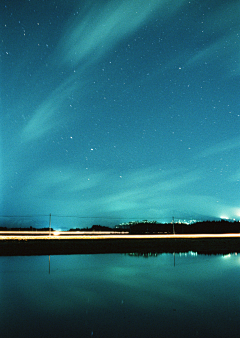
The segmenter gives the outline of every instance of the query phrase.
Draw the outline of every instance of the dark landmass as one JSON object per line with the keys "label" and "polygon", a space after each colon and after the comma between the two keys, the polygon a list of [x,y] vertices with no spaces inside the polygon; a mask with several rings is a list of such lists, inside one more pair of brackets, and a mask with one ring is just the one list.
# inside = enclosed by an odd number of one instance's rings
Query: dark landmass
{"label": "dark landmass", "polygon": [[240,222],[235,222],[237,221],[232,222],[225,220],[219,221],[208,221],[198,222],[190,224],[182,223],[163,223],[165,224],[154,222],[138,222],[131,225],[129,230],[131,234],[142,234],[147,233],[152,234],[156,233],[177,234],[212,234],[235,233],[240,233]]}
{"label": "dark landmass", "polygon": [[82,229],[78,228],[71,229],[68,231],[114,231],[112,230],[117,231],[122,231],[122,229],[117,228],[117,226],[113,228],[105,226],[99,225],[94,225],[90,228],[80,228]]}
{"label": "dark landmass", "polygon": [[26,231],[31,231],[35,232],[40,231],[54,231],[54,229],[52,228],[47,227],[43,228],[36,228],[31,226],[27,228],[25,227],[0,227],[0,231],[6,232],[11,231],[17,231],[21,232]]}
{"label": "dark landmass", "polygon": [[[99,225],[94,225],[90,228],[76,228],[68,230],[69,232],[78,231],[83,231],[91,233],[91,232],[96,231],[100,232],[103,231],[114,231],[116,232],[129,231],[130,234],[174,234],[212,234],[235,233],[240,233],[240,221],[230,221],[226,220],[214,221],[207,221],[197,222],[189,224],[183,223],[159,223],[155,221],[149,221],[144,221],[129,222],[123,225],[117,225],[114,227],[110,227]],[[15,227],[11,227],[3,226],[5,227],[0,227],[0,231],[49,231],[49,227],[41,228],[37,228],[30,226],[29,228]],[[51,232],[55,230],[51,228]]]}
{"label": "dark landmass", "polygon": [[174,238],[129,239],[126,238],[122,239],[72,239],[70,238],[66,240],[60,239],[49,239],[17,240],[0,240],[0,256],[6,256],[35,255],[55,255],[78,254],[92,254],[115,253],[140,253],[145,254],[150,253],[176,253],[193,251],[199,254],[227,254],[235,252],[240,253],[240,238],[229,238],[200,238],[196,239],[188,238],[184,239]]}

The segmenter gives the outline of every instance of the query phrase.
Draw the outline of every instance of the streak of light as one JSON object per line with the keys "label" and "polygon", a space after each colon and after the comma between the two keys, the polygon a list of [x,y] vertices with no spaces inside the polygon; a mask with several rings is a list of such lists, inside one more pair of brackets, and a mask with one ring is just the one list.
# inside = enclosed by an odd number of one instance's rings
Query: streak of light
{"label": "streak of light", "polygon": [[111,232],[107,234],[102,232],[91,232],[89,235],[89,232],[73,232],[66,234],[66,232],[57,232],[60,233],[56,236],[49,236],[49,232],[38,232],[39,235],[35,235],[30,232],[22,232],[21,235],[17,232],[13,232],[9,231],[10,232],[0,232],[0,240],[33,240],[46,239],[50,240],[58,238],[58,240],[75,239],[83,240],[88,239],[92,239],[96,240],[101,239],[127,239],[125,240],[132,239],[183,239],[218,238],[240,238],[240,233],[216,234],[167,234],[169,235],[152,234],[136,235],[113,233]]}
{"label": "streak of light", "polygon": [[[63,235],[67,236],[78,235],[104,235],[119,234],[124,235],[129,234],[129,232],[123,231],[124,232],[114,231],[51,231],[51,235],[57,236],[61,236]],[[49,235],[49,231],[0,231],[0,236],[5,235],[19,235],[19,236],[23,235],[23,236],[27,235],[34,236],[45,235]]]}

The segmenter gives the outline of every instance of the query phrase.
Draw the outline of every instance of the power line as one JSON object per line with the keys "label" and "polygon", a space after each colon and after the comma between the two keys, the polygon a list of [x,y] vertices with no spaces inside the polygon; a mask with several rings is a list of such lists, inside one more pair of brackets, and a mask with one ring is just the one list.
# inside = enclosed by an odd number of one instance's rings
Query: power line
{"label": "power line", "polygon": [[[146,219],[146,217],[129,217],[121,216],[117,217],[105,216],[87,216],[71,215],[67,215],[51,214],[52,217],[65,218],[70,218],[89,219],[128,219],[132,220],[141,219]],[[0,218],[24,218],[43,217],[49,217],[49,214],[33,214],[31,215],[0,215]],[[147,217],[148,220],[152,220],[161,219],[163,220],[167,218],[171,219],[171,217],[170,216],[162,217],[158,217],[154,216],[156,217]],[[175,217],[175,219],[182,219],[182,218],[186,219],[190,219],[192,218],[180,217]]]}

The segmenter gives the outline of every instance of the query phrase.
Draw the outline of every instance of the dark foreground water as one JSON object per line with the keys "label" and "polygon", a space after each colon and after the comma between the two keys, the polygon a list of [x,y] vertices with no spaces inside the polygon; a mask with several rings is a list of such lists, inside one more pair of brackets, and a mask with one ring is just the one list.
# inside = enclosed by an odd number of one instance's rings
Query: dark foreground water
{"label": "dark foreground water", "polygon": [[240,255],[216,256],[190,254],[162,254],[155,257],[132,256],[121,254],[87,255],[51,256],[49,265],[49,256],[11,257],[0,257],[0,312],[0,337],[69,337],[205,337],[240,337]]}

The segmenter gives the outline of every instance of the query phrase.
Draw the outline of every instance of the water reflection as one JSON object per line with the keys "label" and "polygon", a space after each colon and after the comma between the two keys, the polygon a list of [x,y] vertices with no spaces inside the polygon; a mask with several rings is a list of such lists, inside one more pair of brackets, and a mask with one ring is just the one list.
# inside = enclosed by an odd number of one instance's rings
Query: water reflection
{"label": "water reflection", "polygon": [[187,254],[160,254],[154,255],[118,254],[51,256],[7,257],[0,257],[1,277],[1,311],[0,315],[1,327],[1,336],[10,337],[90,337],[239,337],[239,314],[240,304],[239,269],[240,255],[219,256],[196,255],[189,253]]}

